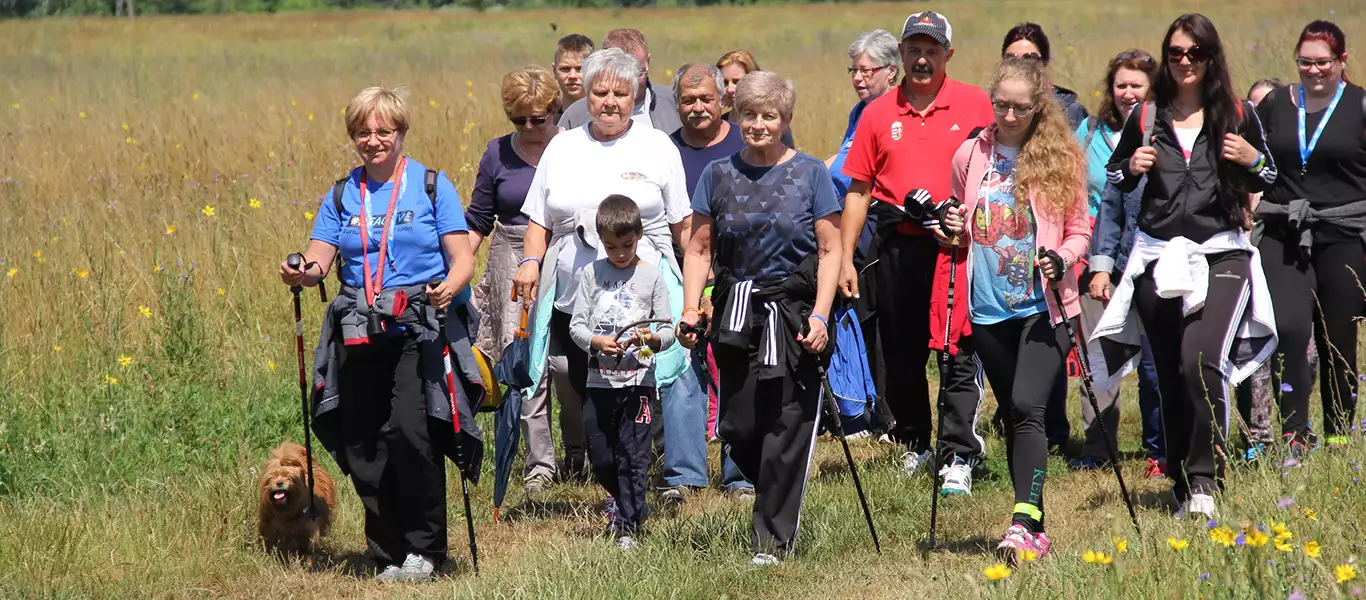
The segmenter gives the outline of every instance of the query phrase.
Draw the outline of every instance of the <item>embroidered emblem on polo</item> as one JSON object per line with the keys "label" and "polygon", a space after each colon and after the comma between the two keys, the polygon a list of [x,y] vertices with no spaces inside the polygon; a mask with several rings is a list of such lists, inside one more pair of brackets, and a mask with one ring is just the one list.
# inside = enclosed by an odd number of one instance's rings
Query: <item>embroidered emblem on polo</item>
{"label": "embroidered emblem on polo", "polygon": [[625,172],[621,174],[622,179],[635,181],[636,180],[643,180],[647,178],[644,174],[637,172]]}
{"label": "embroidered emblem on polo", "polygon": [[892,141],[898,141],[902,138],[903,126],[900,121],[896,121],[891,125],[890,134]]}
{"label": "embroidered emblem on polo", "polygon": [[960,131],[960,129],[959,125],[955,123],[950,129],[950,131]]}

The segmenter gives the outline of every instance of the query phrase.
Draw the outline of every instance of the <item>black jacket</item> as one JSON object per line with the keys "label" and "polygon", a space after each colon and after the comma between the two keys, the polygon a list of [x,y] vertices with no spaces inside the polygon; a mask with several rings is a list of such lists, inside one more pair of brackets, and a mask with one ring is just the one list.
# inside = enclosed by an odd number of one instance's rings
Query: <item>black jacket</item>
{"label": "black jacket", "polygon": [[817,253],[812,253],[786,278],[777,283],[762,286],[751,280],[737,280],[719,255],[715,267],[716,277],[712,295],[715,305],[716,321],[711,329],[711,341],[716,344],[749,350],[758,362],[760,379],[781,378],[798,372],[804,362],[816,358],[805,352],[796,336],[804,330],[815,300],[818,262]]}
{"label": "black jacket", "polygon": [[[1223,139],[1217,136],[1213,139],[1204,129],[1198,135],[1188,164],[1171,123],[1171,112],[1166,106],[1157,105],[1150,144],[1157,150],[1157,161],[1148,174],[1137,224],[1140,231],[1161,240],[1183,237],[1200,244],[1218,233],[1241,227],[1241,223],[1231,222],[1219,204],[1220,184],[1217,167],[1222,158]],[[1261,124],[1251,104],[1245,101],[1242,105],[1242,121],[1239,134],[1266,158],[1265,166],[1256,174],[1241,168],[1234,169],[1239,177],[1244,177],[1246,192],[1264,191],[1277,179],[1276,165],[1266,146]],[[1141,177],[1130,172],[1129,160],[1143,142],[1142,119],[1136,115],[1127,122],[1107,168],[1107,177],[1121,192],[1133,192]]]}
{"label": "black jacket", "polygon": [[1071,129],[1074,131],[1079,127],[1080,123],[1088,117],[1089,113],[1085,106],[1078,102],[1078,94],[1066,88],[1054,85],[1053,90],[1056,98],[1063,110],[1069,122]]}

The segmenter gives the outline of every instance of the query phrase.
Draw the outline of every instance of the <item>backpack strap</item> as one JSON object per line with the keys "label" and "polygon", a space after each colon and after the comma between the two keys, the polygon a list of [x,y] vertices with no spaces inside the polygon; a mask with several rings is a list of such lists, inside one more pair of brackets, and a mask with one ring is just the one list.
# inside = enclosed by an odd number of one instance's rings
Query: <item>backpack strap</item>
{"label": "backpack strap", "polygon": [[1081,149],[1085,152],[1088,151],[1091,144],[1095,136],[1099,129],[1100,119],[1094,115],[1087,117],[1088,131]]}
{"label": "backpack strap", "polygon": [[438,172],[428,168],[425,173],[425,179],[424,181],[426,193],[432,205],[434,212],[436,205],[436,187]]}
{"label": "backpack strap", "polygon": [[342,212],[342,200],[346,184],[349,179],[349,176],[338,179],[335,181],[332,192],[332,201],[339,218]]}
{"label": "backpack strap", "polygon": [[1153,101],[1146,101],[1141,104],[1140,113],[1140,130],[1142,134],[1142,140],[1141,147],[1151,146],[1152,129],[1155,125],[1156,115],[1157,110]]}

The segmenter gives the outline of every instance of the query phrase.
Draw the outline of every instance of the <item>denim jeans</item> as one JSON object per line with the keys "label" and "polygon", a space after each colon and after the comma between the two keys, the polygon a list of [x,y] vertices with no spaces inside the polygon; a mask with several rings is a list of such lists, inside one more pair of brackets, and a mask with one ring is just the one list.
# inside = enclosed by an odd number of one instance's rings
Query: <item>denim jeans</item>
{"label": "denim jeans", "polygon": [[1160,404],[1160,394],[1158,389],[1156,369],[1151,348],[1145,335],[1142,339],[1142,350],[1137,372],[1139,380],[1139,389],[1138,398],[1141,417],[1143,446],[1149,458],[1162,462],[1166,461]]}
{"label": "denim jeans", "polygon": [[664,477],[666,483],[671,486],[707,487],[708,483],[707,444],[706,426],[708,403],[704,383],[707,379],[705,356],[694,351],[689,358],[689,367],[671,384],[660,387],[662,406],[665,451],[663,459]]}

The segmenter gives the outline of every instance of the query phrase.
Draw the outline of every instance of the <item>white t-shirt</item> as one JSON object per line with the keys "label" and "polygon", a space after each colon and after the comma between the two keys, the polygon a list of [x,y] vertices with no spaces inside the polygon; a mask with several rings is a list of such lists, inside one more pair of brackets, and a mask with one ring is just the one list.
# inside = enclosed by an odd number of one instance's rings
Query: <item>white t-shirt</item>
{"label": "white t-shirt", "polygon": [[652,99],[652,94],[648,84],[643,91],[643,102],[633,110],[632,120],[637,124],[653,128],[653,123],[649,109]]}
{"label": "white t-shirt", "polygon": [[[522,208],[528,219],[550,230],[555,238],[572,232],[576,218],[584,211],[594,211],[608,195],[623,194],[637,202],[646,234],[680,222],[690,214],[689,198],[682,161],[676,147],[667,134],[634,121],[626,135],[605,144],[592,138],[588,124],[557,134],[544,151]],[[580,270],[599,256],[584,249],[572,234],[567,242],[562,243],[555,269],[556,282],[555,307],[567,313],[571,310]],[[648,245],[642,241],[641,250]]]}
{"label": "white t-shirt", "polygon": [[1191,128],[1173,127],[1176,136],[1185,156],[1186,162],[1189,164],[1195,143],[1202,128]]}

